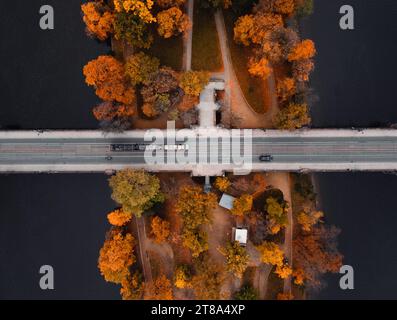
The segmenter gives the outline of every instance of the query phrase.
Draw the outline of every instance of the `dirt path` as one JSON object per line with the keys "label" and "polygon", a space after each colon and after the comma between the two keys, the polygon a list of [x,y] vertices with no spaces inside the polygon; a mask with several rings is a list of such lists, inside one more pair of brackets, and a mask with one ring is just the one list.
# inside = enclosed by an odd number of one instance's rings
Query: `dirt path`
{"label": "dirt path", "polygon": [[145,282],[148,284],[152,283],[152,275],[151,271],[150,262],[147,253],[147,240],[145,230],[144,217],[139,217],[141,218],[134,218],[133,221],[135,221],[137,230],[138,238],[139,252],[139,256],[141,261]]}
{"label": "dirt path", "polygon": [[221,10],[218,10],[215,14],[215,21],[218,34],[222,57],[224,67],[225,87],[225,103],[230,106],[235,119],[241,119],[238,123],[238,127],[243,128],[272,128],[273,124],[272,119],[278,111],[278,107],[277,98],[275,92],[275,78],[273,73],[268,79],[269,90],[271,91],[272,101],[270,111],[265,114],[259,114],[253,110],[245,98],[232,65],[232,61],[229,48],[225,24],[223,14]]}
{"label": "dirt path", "polygon": [[[283,249],[288,260],[290,267],[292,267],[292,250],[293,228],[292,203],[290,177],[289,173],[279,172],[275,173],[269,173],[267,179],[269,184],[279,189],[283,192],[284,198],[289,203],[288,216],[288,224],[285,230],[285,240],[283,245]],[[291,293],[291,285],[292,277],[287,277],[289,278],[284,279],[284,293]]]}

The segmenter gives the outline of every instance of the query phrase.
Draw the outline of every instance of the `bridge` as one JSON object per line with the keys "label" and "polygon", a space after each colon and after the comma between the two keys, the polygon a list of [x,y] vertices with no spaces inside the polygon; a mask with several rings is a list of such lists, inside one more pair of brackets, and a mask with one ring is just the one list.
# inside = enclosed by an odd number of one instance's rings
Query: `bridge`
{"label": "bridge", "polygon": [[[156,172],[167,171],[186,171],[198,176],[220,175],[224,172],[233,171],[238,174],[247,170],[258,171],[293,171],[297,172],[316,171],[397,171],[397,130],[389,129],[371,129],[355,130],[333,129],[309,129],[293,131],[257,130],[247,131],[252,138],[242,139],[244,131],[234,131],[234,138],[227,139],[232,131],[219,128],[194,129],[184,129],[184,135],[190,138],[184,142],[176,142],[169,138],[172,131],[158,130],[147,131],[139,130],[130,131],[120,134],[104,134],[98,130],[64,131],[0,131],[0,172],[7,173],[30,172],[111,172],[128,167]],[[138,145],[151,144],[144,137],[168,134],[166,140],[156,145],[175,144],[188,145],[189,150],[168,151],[164,153],[164,161],[160,163],[148,162],[144,150],[135,150],[121,152],[112,150],[112,144],[134,144]],[[197,151],[188,162],[175,161],[175,154],[191,153]],[[260,155],[272,155],[272,161],[260,161]],[[244,162],[239,164],[232,160],[235,156]],[[230,153],[230,159],[224,157],[222,152]],[[154,155],[160,151],[150,151]],[[170,155],[174,154],[172,162]]]}

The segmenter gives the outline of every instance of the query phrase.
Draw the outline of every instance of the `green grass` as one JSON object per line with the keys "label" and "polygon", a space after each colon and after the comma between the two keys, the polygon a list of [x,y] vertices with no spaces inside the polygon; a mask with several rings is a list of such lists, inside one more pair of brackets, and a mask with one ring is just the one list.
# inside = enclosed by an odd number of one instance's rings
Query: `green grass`
{"label": "green grass", "polygon": [[176,37],[172,37],[167,39],[165,39],[157,34],[157,32],[153,32],[154,36],[154,41],[151,47],[147,52],[147,53],[160,59],[161,65],[167,66],[179,72],[182,68],[183,50],[183,39],[181,35]]}
{"label": "green grass", "polygon": [[192,51],[192,69],[195,70],[218,71],[222,69],[223,64],[221,54],[214,16],[211,11],[195,7],[194,14],[194,19]]}
{"label": "green grass", "polygon": [[270,98],[268,94],[265,90],[265,82],[261,79],[250,76],[247,65],[248,63],[248,59],[252,54],[251,49],[235,43],[234,38],[233,40],[234,34],[233,29],[236,18],[231,11],[226,11],[224,14],[229,46],[234,69],[241,88],[247,101],[256,112],[262,114],[266,112],[268,108],[266,101]]}

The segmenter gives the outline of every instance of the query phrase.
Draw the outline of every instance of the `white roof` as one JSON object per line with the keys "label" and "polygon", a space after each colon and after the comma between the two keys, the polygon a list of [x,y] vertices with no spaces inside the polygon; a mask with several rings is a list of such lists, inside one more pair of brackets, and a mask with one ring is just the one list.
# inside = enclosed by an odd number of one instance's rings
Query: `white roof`
{"label": "white roof", "polygon": [[237,241],[241,244],[246,244],[247,242],[247,237],[248,231],[247,229],[243,229],[237,228],[235,231],[235,241]]}
{"label": "white roof", "polygon": [[225,193],[224,193],[221,198],[219,202],[219,205],[224,208],[231,210],[233,207],[233,203],[235,199],[234,197]]}

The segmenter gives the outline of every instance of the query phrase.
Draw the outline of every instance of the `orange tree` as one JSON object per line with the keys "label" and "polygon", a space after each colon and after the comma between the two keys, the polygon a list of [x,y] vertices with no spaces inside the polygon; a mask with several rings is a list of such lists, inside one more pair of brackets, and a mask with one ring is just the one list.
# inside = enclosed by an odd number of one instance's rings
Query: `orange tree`
{"label": "orange tree", "polygon": [[124,211],[120,209],[117,209],[107,215],[107,216],[109,223],[115,226],[119,226],[120,227],[125,225],[129,222],[130,222],[132,218],[132,214]]}
{"label": "orange tree", "polygon": [[81,5],[81,9],[83,13],[83,21],[86,23],[87,33],[96,37],[102,41],[106,40],[113,32],[114,14],[110,10],[108,6],[104,5],[104,3],[99,1],[91,1]]}
{"label": "orange tree", "polygon": [[130,274],[129,269],[132,264],[136,261],[133,248],[134,244],[134,238],[130,233],[123,234],[120,229],[115,228],[108,232],[106,239],[102,248],[101,248],[98,262],[98,266],[102,275],[106,281],[117,283],[121,283]]}
{"label": "orange tree", "polygon": [[170,224],[169,222],[164,220],[157,216],[156,216],[152,218],[151,223],[151,233],[154,237],[156,243],[161,243],[166,241],[170,233]]}
{"label": "orange tree", "polygon": [[172,300],[173,298],[172,286],[171,281],[164,275],[162,275],[157,278],[150,284],[147,287],[147,294],[145,297],[146,300]]}
{"label": "orange tree", "polygon": [[177,7],[173,7],[162,11],[157,14],[157,20],[158,26],[157,30],[159,35],[165,38],[169,38],[175,35],[186,32],[190,26],[190,22],[189,17],[185,14]]}
{"label": "orange tree", "polygon": [[87,84],[94,87],[96,90],[96,94],[102,99],[106,101],[116,101],[123,104],[130,105],[135,101],[135,93],[133,88],[129,85],[124,73],[124,68],[122,64],[112,56],[99,56],[98,58],[89,62],[83,69],[83,73]]}

